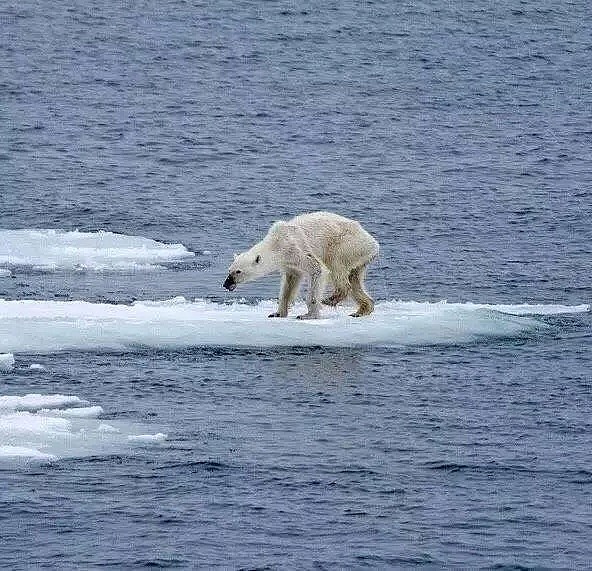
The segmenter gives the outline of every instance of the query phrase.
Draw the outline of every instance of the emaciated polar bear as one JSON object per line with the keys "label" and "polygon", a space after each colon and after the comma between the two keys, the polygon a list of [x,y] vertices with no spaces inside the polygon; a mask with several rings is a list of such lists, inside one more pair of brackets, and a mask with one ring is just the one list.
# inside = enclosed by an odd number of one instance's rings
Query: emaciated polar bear
{"label": "emaciated polar bear", "polygon": [[303,275],[309,275],[310,283],[307,299],[308,313],[298,316],[299,320],[320,318],[320,306],[324,280],[327,274],[334,287],[334,292],[321,303],[334,306],[351,294],[358,304],[358,310],[351,315],[357,317],[371,314],[375,304],[364,288],[364,278],[367,264],[378,255],[379,244],[358,222],[329,212],[313,212],[297,216],[288,221],[278,221],[273,224],[265,237],[251,248],[235,257],[223,286],[231,292],[237,285],[277,271],[281,272],[282,278],[278,310],[268,317],[286,317],[296,294]]}

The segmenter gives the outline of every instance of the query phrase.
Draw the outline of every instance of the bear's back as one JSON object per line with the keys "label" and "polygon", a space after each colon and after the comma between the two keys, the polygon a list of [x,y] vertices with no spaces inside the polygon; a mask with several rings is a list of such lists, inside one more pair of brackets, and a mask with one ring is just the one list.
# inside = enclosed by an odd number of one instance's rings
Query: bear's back
{"label": "bear's back", "polygon": [[319,211],[299,215],[288,221],[289,225],[297,227],[306,237],[306,242],[315,254],[326,263],[337,257],[344,258],[371,258],[377,255],[379,246],[377,241],[356,221],[331,212]]}
{"label": "bear's back", "polygon": [[361,227],[358,222],[340,215],[326,211],[316,211],[297,215],[288,222],[305,230],[318,229],[325,228],[329,230],[338,231],[341,229],[351,229]]}

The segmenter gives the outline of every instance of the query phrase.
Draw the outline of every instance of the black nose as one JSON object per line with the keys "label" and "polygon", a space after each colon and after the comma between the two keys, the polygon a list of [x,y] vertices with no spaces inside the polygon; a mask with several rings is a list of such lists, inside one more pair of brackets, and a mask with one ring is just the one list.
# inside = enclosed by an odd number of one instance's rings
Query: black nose
{"label": "black nose", "polygon": [[233,291],[236,287],[236,283],[233,277],[234,276],[229,275],[226,279],[223,284],[223,287],[230,291]]}

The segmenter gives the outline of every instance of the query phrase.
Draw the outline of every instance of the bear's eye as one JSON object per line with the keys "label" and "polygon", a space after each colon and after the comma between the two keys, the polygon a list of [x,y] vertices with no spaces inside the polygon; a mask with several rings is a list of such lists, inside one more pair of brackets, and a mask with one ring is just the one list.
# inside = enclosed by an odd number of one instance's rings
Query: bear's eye
{"label": "bear's eye", "polygon": [[260,262],[261,258],[260,254],[259,256],[258,254],[255,259],[255,262],[256,264]]}

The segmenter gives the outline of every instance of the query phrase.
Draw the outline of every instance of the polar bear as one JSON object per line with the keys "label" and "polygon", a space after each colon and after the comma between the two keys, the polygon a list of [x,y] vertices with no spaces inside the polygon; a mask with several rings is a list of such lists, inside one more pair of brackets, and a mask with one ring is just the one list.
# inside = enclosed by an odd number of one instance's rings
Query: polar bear
{"label": "polar bear", "polygon": [[268,317],[287,317],[288,309],[297,293],[302,276],[308,275],[310,282],[307,298],[307,313],[297,317],[301,319],[315,319],[320,317],[320,302],[325,278],[329,278],[334,287],[333,293],[321,302],[327,305],[335,306],[350,294],[358,304],[358,309],[352,316],[357,317],[371,314],[375,304],[364,288],[364,278],[367,265],[378,255],[379,244],[358,222],[333,213],[322,211],[302,214],[287,221],[276,221],[262,240],[247,251],[236,256],[229,268],[229,273],[222,287],[232,291],[240,284],[274,272],[281,272],[282,276],[278,310]]}

